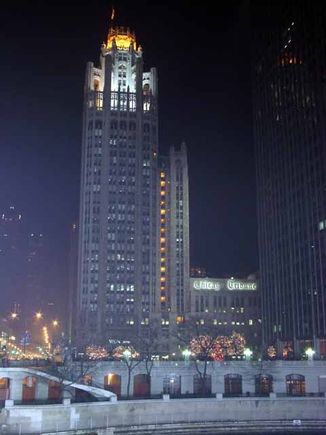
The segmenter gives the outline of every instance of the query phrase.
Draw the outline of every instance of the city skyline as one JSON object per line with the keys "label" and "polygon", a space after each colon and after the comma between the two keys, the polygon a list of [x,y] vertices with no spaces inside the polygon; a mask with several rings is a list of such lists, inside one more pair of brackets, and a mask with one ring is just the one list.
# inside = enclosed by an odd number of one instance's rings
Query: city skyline
{"label": "city skyline", "polygon": [[[205,20],[197,21],[198,10],[191,6],[182,17],[184,3],[170,11],[172,4],[151,6],[145,1],[136,7],[122,2],[117,9],[118,22],[134,27],[146,51],[146,65],[158,65],[160,93],[160,149],[166,151],[169,146],[185,140],[188,147],[190,183],[190,233],[191,265],[205,266],[209,274],[216,276],[234,275],[244,276],[257,270],[256,256],[254,163],[251,143],[249,61],[243,67],[238,61],[246,57],[241,49],[240,36],[232,36],[236,25],[244,27],[245,13],[240,10],[241,2],[234,2],[222,8],[215,24],[210,16],[210,8],[206,4],[201,11]],[[70,226],[78,214],[78,191],[81,138],[80,134],[83,69],[86,61],[95,57],[109,25],[110,6],[101,2],[92,10],[93,26],[86,26],[88,8],[84,3],[77,10],[72,2],[65,10],[62,4],[35,7],[22,3],[27,20],[17,18],[14,11],[7,7],[8,23],[14,18],[20,23],[15,30],[8,26],[4,29],[6,35],[4,76],[9,77],[10,85],[3,88],[5,100],[9,102],[4,132],[1,203],[21,208],[25,217],[35,223],[50,241],[53,254],[53,267],[64,271],[68,245],[67,240]],[[208,83],[198,72],[198,86],[194,86],[196,76],[187,72],[199,67],[191,54],[200,48],[207,57],[210,66]],[[77,19],[86,24],[73,29],[68,27],[74,11]],[[159,20],[159,13],[164,13],[171,19],[167,31]],[[62,294],[67,280],[60,275],[57,283],[58,295]],[[15,54],[21,45],[24,37],[25,52],[20,51],[19,62]],[[20,129],[15,128],[14,111],[19,118]],[[202,43],[197,34],[199,28],[202,36]],[[174,47],[176,39],[180,48]],[[146,11],[151,20],[144,17]],[[25,101],[20,95],[24,91]]]}

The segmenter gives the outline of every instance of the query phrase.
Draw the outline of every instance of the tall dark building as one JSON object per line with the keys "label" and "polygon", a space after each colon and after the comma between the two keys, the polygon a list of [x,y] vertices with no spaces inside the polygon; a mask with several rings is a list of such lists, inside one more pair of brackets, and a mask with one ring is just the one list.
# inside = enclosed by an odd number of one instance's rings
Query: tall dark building
{"label": "tall dark building", "polygon": [[3,300],[3,305],[6,311],[10,309],[14,302],[22,303],[21,297],[25,297],[25,288],[24,288],[26,276],[26,257],[27,251],[25,229],[22,214],[13,206],[11,206],[2,212],[0,220],[0,290]]}
{"label": "tall dark building", "polygon": [[76,334],[76,314],[77,314],[75,305],[76,301],[77,279],[77,268],[78,246],[78,225],[75,223],[73,223],[70,228],[70,234],[68,260],[68,302],[66,316],[66,329],[69,343],[75,342]]}
{"label": "tall dark building", "polygon": [[263,334],[265,345],[275,343],[281,347],[284,342],[293,347],[294,353],[299,355],[308,344],[313,346],[317,354],[326,354],[325,342],[326,334],[326,26],[326,2],[296,0],[292,1],[253,2],[253,17],[255,33],[254,66],[254,115],[258,202],[260,273],[261,277]]}
{"label": "tall dark building", "polygon": [[82,164],[79,229],[78,275],[77,290],[78,324],[77,332],[79,344],[94,343],[107,343],[110,339],[133,340],[141,335],[150,325],[153,318],[159,319],[163,326],[170,323],[164,313],[173,313],[175,319],[183,315],[187,298],[189,270],[188,201],[188,183],[186,150],[184,144],[179,152],[172,148],[167,163],[167,171],[160,167],[158,151],[158,102],[157,73],[155,68],[143,73],[143,50],[136,43],[135,35],[127,28],[111,26],[107,40],[102,46],[99,66],[95,67],[92,62],[87,65],[84,93],[84,110]]}

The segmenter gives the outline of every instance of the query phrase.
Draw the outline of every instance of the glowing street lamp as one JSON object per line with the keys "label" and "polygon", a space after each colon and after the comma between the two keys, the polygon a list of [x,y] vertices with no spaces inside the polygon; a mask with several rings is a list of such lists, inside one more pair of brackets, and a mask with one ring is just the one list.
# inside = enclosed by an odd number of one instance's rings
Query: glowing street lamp
{"label": "glowing street lamp", "polygon": [[305,353],[308,359],[309,360],[313,360],[313,359],[315,352],[311,347],[310,347],[306,349]]}
{"label": "glowing street lamp", "polygon": [[189,361],[189,359],[191,355],[191,351],[188,349],[184,349],[182,352],[183,358],[184,356],[185,363],[188,363]]}
{"label": "glowing street lamp", "polygon": [[53,326],[55,327],[59,325],[59,324],[58,320],[53,320],[52,323]]}
{"label": "glowing street lamp", "polygon": [[183,355],[185,359],[189,358],[191,354],[191,351],[188,349],[186,349],[182,351],[182,355]]}
{"label": "glowing street lamp", "polygon": [[35,318],[38,320],[42,319],[43,315],[42,312],[39,311],[35,313]]}
{"label": "glowing street lamp", "polygon": [[246,360],[250,360],[253,353],[251,350],[252,349],[246,348],[245,347],[243,354],[244,352],[245,358]]}
{"label": "glowing street lamp", "polygon": [[18,313],[16,312],[12,312],[10,315],[11,319],[13,319],[14,320],[18,318]]}
{"label": "glowing street lamp", "polygon": [[122,354],[123,354],[124,357],[128,362],[131,356],[132,355],[130,350],[129,349],[125,349]]}

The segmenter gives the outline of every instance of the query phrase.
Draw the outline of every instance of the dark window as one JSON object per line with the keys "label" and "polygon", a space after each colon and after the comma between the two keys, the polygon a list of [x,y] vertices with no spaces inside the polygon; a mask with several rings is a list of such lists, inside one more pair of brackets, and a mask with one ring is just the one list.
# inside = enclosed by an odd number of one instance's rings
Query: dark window
{"label": "dark window", "polygon": [[228,374],[224,376],[225,394],[226,395],[233,396],[242,395],[242,376],[238,374]]}
{"label": "dark window", "polygon": [[305,378],[303,375],[297,374],[290,374],[286,376],[286,385],[287,395],[292,396],[301,396],[305,395]]}
{"label": "dark window", "polygon": [[171,376],[165,376],[163,380],[163,393],[166,394],[170,394],[170,396],[180,396],[181,394],[181,376],[178,376],[174,374],[169,375]]}
{"label": "dark window", "polygon": [[211,375],[206,375],[204,380],[200,375],[196,374],[193,378],[193,384],[194,394],[196,395],[203,396],[203,397],[211,395],[212,385],[212,380]]}
{"label": "dark window", "polygon": [[146,397],[150,396],[150,389],[151,379],[150,375],[144,374],[138,374],[134,376],[134,391],[133,395],[136,397]]}
{"label": "dark window", "polygon": [[269,395],[269,393],[273,392],[273,378],[271,375],[265,374],[260,374],[255,376],[255,393],[258,395]]}

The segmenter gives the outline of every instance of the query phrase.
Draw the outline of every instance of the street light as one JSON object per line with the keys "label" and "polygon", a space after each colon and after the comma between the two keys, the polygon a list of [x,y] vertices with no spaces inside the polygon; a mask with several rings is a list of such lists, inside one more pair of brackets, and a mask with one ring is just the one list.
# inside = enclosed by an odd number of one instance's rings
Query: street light
{"label": "street light", "polygon": [[43,315],[41,311],[39,311],[35,313],[35,318],[38,320],[42,319]]}
{"label": "street light", "polygon": [[251,350],[252,349],[246,348],[245,347],[243,354],[244,352],[245,358],[246,360],[250,360],[253,353]]}
{"label": "street light", "polygon": [[129,361],[129,360],[131,356],[132,355],[130,350],[129,349],[125,349],[123,352],[123,355],[126,360]]}
{"label": "street light", "polygon": [[54,327],[58,326],[59,323],[58,320],[54,320],[53,319],[52,324]]}
{"label": "street light", "polygon": [[305,353],[308,359],[309,360],[313,360],[313,359],[315,352],[311,347],[310,347],[306,349]]}
{"label": "street light", "polygon": [[16,312],[12,312],[10,315],[11,319],[13,319],[14,320],[18,318],[18,313]]}
{"label": "street light", "polygon": [[191,351],[188,349],[184,349],[182,352],[183,358],[184,356],[185,363],[188,363],[189,361],[189,359],[191,355]]}

